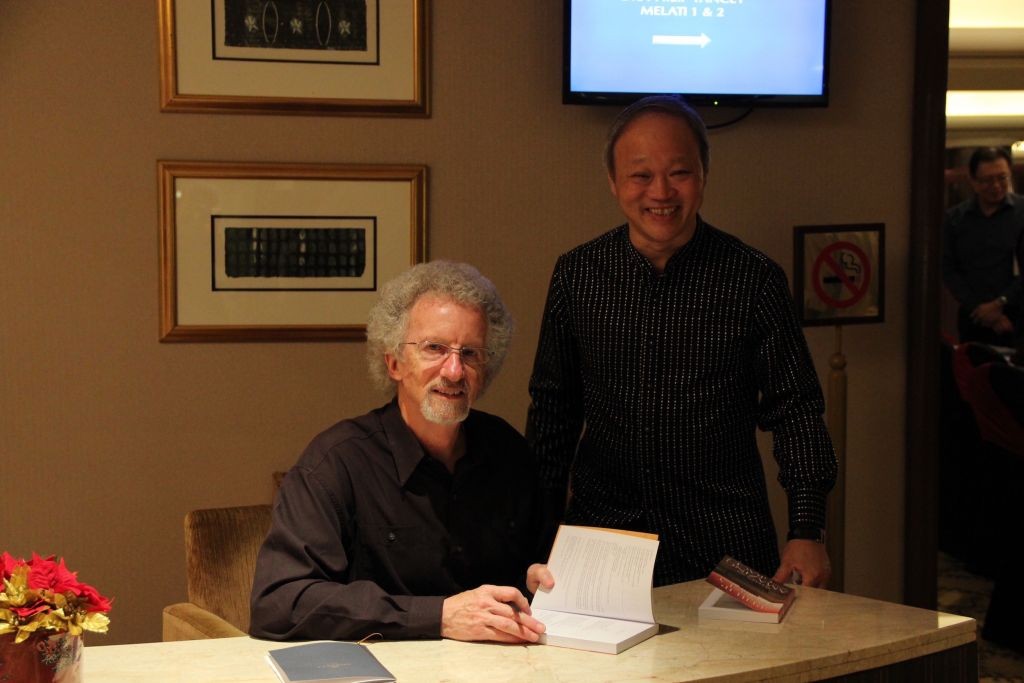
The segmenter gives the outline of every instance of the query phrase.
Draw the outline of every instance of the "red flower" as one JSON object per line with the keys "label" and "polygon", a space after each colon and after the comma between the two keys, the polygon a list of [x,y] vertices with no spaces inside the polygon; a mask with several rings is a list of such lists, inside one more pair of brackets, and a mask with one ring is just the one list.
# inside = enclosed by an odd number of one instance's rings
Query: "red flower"
{"label": "red flower", "polygon": [[32,606],[16,607],[10,608],[13,613],[23,620],[28,620],[28,618],[38,613],[46,612],[51,610],[51,605],[45,602],[39,602]]}
{"label": "red flower", "polygon": [[111,600],[103,596],[92,586],[85,584],[81,584],[81,592],[80,597],[87,612],[108,612],[111,608]]}
{"label": "red flower", "polygon": [[81,593],[81,584],[77,579],[76,573],[70,571],[66,568],[63,558],[57,564],[52,556],[44,559],[34,552],[32,559],[29,563],[30,569],[28,580],[28,588],[37,590],[44,589],[63,594],[70,591],[77,596]]}
{"label": "red flower", "polygon": [[0,554],[0,574],[4,580],[11,578],[14,568],[23,564],[24,564],[24,561],[13,557],[6,551]]}
{"label": "red flower", "polygon": [[34,553],[28,562],[4,552],[0,556],[0,572],[4,582],[0,587],[0,625],[3,633],[15,633],[15,644],[22,642],[40,628],[55,631],[68,631],[76,635],[85,630],[102,633],[107,631],[109,620],[105,613],[111,609],[111,600],[103,596],[94,588],[79,581],[75,572],[68,570],[63,559],[56,561],[53,556],[44,558]]}

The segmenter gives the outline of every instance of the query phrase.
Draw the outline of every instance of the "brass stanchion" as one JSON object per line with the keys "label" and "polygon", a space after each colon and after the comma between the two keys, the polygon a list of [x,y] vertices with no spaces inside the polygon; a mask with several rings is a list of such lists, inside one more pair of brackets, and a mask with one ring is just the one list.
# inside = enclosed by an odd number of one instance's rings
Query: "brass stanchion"
{"label": "brass stanchion", "polygon": [[842,325],[835,325],[835,351],[829,361],[831,370],[829,376],[826,410],[826,421],[834,446],[838,462],[836,483],[829,497],[827,513],[827,536],[826,545],[831,563],[832,573],[829,588],[838,591],[844,591],[845,499],[846,459],[847,395],[846,359],[842,351]]}

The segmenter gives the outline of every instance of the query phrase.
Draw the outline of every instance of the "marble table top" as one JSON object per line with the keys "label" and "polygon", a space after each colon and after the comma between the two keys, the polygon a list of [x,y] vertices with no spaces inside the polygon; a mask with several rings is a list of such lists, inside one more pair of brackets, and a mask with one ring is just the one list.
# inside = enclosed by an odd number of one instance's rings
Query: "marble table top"
{"label": "marble table top", "polygon": [[[799,587],[797,600],[781,625],[698,619],[697,608],[713,588],[704,581],[695,581],[654,589],[655,616],[661,627],[659,634],[616,656],[548,646],[434,641],[379,642],[368,647],[401,683],[480,681],[594,683],[633,681],[806,681],[832,677],[908,660],[976,641],[976,624],[973,619],[817,589]],[[278,679],[265,660],[265,651],[289,645],[240,637],[227,639],[85,647],[85,680],[107,683],[274,683]]]}

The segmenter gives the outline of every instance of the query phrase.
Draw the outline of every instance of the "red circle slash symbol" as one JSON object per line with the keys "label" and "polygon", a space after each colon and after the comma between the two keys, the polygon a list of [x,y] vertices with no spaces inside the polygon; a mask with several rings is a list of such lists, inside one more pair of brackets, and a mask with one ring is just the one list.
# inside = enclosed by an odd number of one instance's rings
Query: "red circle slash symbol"
{"label": "red circle slash symbol", "polygon": [[[864,251],[850,242],[836,242],[823,249],[814,262],[812,270],[812,283],[815,291],[824,303],[835,308],[843,309],[854,305],[863,299],[867,293],[871,277],[871,264]],[[840,285],[832,288],[831,295],[825,288],[825,284]]]}

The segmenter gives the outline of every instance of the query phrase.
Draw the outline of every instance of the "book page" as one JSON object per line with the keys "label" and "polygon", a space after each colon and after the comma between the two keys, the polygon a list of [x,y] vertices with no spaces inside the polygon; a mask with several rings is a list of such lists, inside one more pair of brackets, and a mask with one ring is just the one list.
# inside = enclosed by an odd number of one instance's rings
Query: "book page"
{"label": "book page", "polygon": [[567,638],[585,641],[593,641],[616,644],[626,640],[651,627],[651,623],[611,619],[593,616],[551,611],[540,609],[533,609],[533,616],[545,624],[547,639]]}
{"label": "book page", "polygon": [[537,591],[532,603],[534,608],[653,623],[651,596],[652,579],[658,541],[649,535],[634,535],[612,530],[561,525],[547,564],[555,579],[555,587],[549,592]]}

